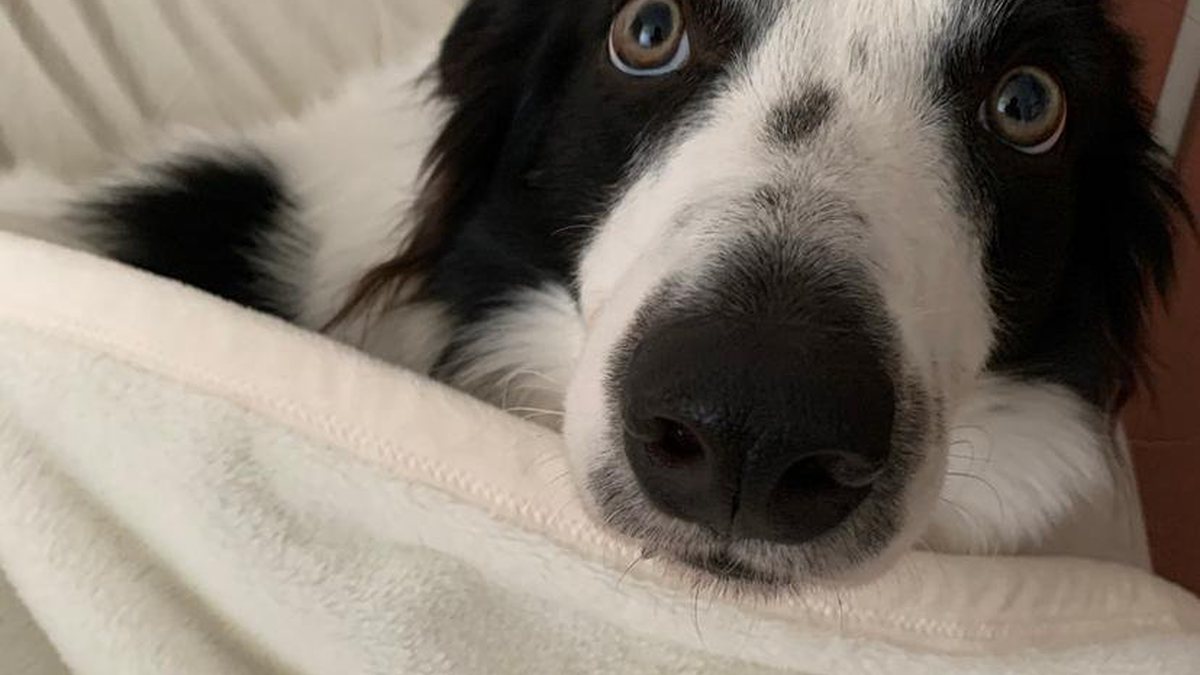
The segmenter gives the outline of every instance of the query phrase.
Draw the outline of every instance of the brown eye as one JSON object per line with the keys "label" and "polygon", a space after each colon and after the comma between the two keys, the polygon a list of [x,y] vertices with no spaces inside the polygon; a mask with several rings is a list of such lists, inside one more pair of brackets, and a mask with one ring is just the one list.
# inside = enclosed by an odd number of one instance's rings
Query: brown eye
{"label": "brown eye", "polygon": [[984,121],[989,130],[1009,145],[1027,154],[1043,154],[1057,145],[1065,130],[1067,118],[1067,103],[1064,91],[1056,79],[1045,71],[1035,67],[1026,66],[1017,68],[1006,74],[985,104]]}
{"label": "brown eye", "polygon": [[646,77],[663,75],[677,70],[685,65],[690,57],[690,43],[681,6],[677,0],[631,0],[618,13],[612,25],[609,42],[610,56],[614,65],[625,74]]}

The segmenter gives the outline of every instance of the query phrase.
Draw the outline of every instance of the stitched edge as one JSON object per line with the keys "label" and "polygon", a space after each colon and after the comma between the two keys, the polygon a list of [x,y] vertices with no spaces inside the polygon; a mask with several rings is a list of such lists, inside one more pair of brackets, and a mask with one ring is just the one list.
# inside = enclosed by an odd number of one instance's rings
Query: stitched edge
{"label": "stitched edge", "polygon": [[[589,553],[569,544],[573,539],[605,553],[630,558],[635,549],[617,543],[583,521],[558,517],[459,471],[435,461],[403,452],[397,444],[318,412],[277,397],[245,378],[217,377],[201,369],[182,364],[148,342],[137,339],[118,339],[110,332],[66,316],[46,317],[46,309],[0,307],[0,322],[84,348],[97,348],[110,357],[149,374],[188,386],[196,386],[206,393],[252,409],[308,437],[313,435],[296,427],[295,421],[313,428],[327,437],[315,439],[341,446],[374,465],[400,471],[407,477],[460,499],[466,497],[499,509],[490,511],[509,525],[526,532],[551,539],[556,544],[585,554]],[[845,629],[849,622],[871,633],[884,628],[968,643],[974,650],[942,649],[921,646],[924,651],[936,653],[975,653],[1000,640],[1043,638],[1053,632],[1055,643],[1067,646],[1101,627],[1109,634],[1122,634],[1131,637],[1151,632],[1192,634],[1174,614],[1166,612],[1105,618],[1060,616],[1046,621],[1023,619],[982,622],[949,622],[866,609],[848,609],[824,602],[808,600],[787,605],[801,616],[783,616],[777,611],[769,613],[776,620],[826,621],[828,630]],[[400,465],[381,462],[379,456],[385,453]],[[638,580],[646,588],[656,587],[650,581]],[[541,528],[529,527],[529,521]]]}

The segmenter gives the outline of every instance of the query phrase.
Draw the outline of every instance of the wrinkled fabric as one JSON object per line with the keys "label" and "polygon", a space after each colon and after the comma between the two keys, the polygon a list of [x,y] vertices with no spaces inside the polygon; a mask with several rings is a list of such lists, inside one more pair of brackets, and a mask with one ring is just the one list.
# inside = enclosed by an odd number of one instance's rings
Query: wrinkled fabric
{"label": "wrinkled fabric", "polygon": [[969,558],[914,554],[883,579],[859,589],[817,589],[768,602],[698,590],[650,561],[635,565],[638,549],[594,527],[569,482],[559,437],[448,389],[281,322],[101,259],[12,236],[0,236],[0,567],[11,588],[0,588],[0,653],[43,665],[25,672],[138,673],[804,673],[1195,673],[1200,660],[1200,604],[1187,593],[1140,570],[1084,560]]}

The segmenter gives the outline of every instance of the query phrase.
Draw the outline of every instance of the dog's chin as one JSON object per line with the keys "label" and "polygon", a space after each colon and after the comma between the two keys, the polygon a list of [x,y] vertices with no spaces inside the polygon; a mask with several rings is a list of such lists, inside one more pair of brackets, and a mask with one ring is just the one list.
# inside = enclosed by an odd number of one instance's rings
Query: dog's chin
{"label": "dog's chin", "polygon": [[894,565],[908,547],[901,537],[890,538],[881,548],[875,544],[859,547],[841,540],[845,537],[836,532],[830,534],[830,543],[815,542],[801,546],[786,546],[756,541],[726,541],[710,535],[683,542],[671,538],[637,537],[643,548],[642,559],[656,561],[667,574],[683,580],[693,586],[729,595],[769,598],[817,589],[856,587],[874,581]]}
{"label": "dog's chin", "polygon": [[646,557],[656,559],[666,567],[699,587],[711,588],[728,593],[774,596],[790,591],[801,585],[801,580],[793,571],[785,569],[773,569],[742,560],[728,552],[717,551],[705,553],[673,553],[664,551],[656,555],[647,552]]}
{"label": "dog's chin", "polygon": [[826,575],[821,575],[786,566],[772,566],[741,559],[728,553],[717,552],[705,554],[674,554],[661,551],[657,556],[652,553],[645,554],[646,558],[658,561],[667,571],[695,587],[713,591],[718,595],[758,598],[769,600],[783,596],[795,595],[810,591],[853,588],[871,583],[893,567],[900,557],[898,553],[880,555],[864,561],[857,566]]}
{"label": "dog's chin", "polygon": [[[857,586],[871,582],[887,572],[923,536],[937,504],[946,468],[946,442],[940,412],[919,395],[906,395],[905,425],[898,429],[888,466],[868,497],[838,526],[813,540],[796,545],[723,537],[707,528],[673,517],[656,508],[644,493],[621,448],[620,426],[604,423],[604,415],[581,413],[609,408],[603,389],[586,377],[572,388],[568,398],[565,430],[571,475],[588,511],[599,524],[628,539],[663,570],[694,585],[733,593],[772,596],[817,588]],[[628,561],[636,568],[644,567],[638,559]]]}
{"label": "dog's chin", "polygon": [[729,539],[700,526],[676,519],[654,508],[640,491],[632,477],[616,462],[611,466],[595,469],[585,485],[589,506],[599,520],[618,533],[633,540],[642,550],[641,560],[653,561],[669,574],[694,586],[724,594],[772,597],[811,589],[852,587],[872,582],[892,567],[915,544],[913,517],[899,505],[909,503],[905,495],[882,495],[867,500],[841,525],[811,542],[787,545],[752,539]]}

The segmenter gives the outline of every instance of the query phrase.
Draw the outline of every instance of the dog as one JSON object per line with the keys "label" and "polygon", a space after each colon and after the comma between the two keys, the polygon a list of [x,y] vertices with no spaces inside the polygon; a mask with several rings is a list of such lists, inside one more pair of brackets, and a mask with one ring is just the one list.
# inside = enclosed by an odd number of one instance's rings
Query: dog
{"label": "dog", "polygon": [[94,182],[74,186],[20,172],[0,187],[4,227],[115,259],[333,336],[564,432],[577,491],[598,520],[679,570],[721,583],[773,590],[876,573],[915,545],[953,553],[1046,553],[1080,504],[1114,491],[1121,458],[1117,412],[1143,374],[1145,312],[1172,281],[1173,225],[1190,217],[1136,88],[1137,51],[1102,0],[469,0],[446,36],[432,36],[428,58],[367,73],[297,118],[222,136],[184,136]]}

